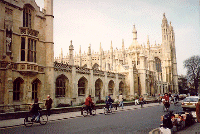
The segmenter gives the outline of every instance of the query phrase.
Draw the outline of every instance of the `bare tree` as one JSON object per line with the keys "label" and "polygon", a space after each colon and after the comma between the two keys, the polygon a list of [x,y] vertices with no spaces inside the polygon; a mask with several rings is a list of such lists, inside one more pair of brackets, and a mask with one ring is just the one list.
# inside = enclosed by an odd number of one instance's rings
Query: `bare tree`
{"label": "bare tree", "polygon": [[200,56],[196,55],[194,56],[193,56],[184,61],[184,68],[188,69],[187,70],[187,74],[188,80],[192,85],[193,87],[194,85],[195,91],[198,91],[199,82],[200,74]]}

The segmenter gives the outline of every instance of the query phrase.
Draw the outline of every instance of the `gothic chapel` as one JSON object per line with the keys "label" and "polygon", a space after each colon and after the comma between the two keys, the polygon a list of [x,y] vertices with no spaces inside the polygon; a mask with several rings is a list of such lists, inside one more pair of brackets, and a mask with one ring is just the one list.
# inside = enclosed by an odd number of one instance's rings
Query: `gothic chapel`
{"label": "gothic chapel", "polygon": [[[147,36],[147,45],[140,45],[137,39],[137,34],[136,27],[133,25],[133,42],[126,50],[122,40],[122,48],[118,50],[114,50],[111,42],[110,51],[104,51],[100,43],[99,52],[91,53],[91,46],[89,46],[87,54],[81,52],[81,47],[78,54],[74,56],[74,48],[71,40],[69,47],[69,54],[63,57],[62,49],[60,56],[54,59],[53,24],[53,0],[44,0],[44,9],[40,10],[35,0],[0,0],[0,77],[0,105],[5,105],[10,106],[19,105],[22,107],[33,102],[35,98],[39,98],[39,102],[44,103],[44,100],[48,94],[54,100],[53,107],[63,104],[78,104],[83,103],[86,97],[90,94],[95,102],[99,100],[105,100],[105,96],[109,94],[116,100],[121,92],[127,100],[132,100],[137,95],[150,95],[168,92],[178,92],[178,84],[177,69],[174,31],[170,21],[169,25],[164,13],[161,27],[162,33],[162,44],[151,45]],[[7,110],[13,110],[11,108]]]}

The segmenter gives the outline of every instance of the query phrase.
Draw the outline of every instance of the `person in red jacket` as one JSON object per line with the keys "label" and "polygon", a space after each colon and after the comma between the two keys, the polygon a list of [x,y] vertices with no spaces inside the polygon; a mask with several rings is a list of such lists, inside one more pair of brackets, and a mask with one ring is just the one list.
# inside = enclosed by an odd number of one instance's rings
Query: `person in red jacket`
{"label": "person in red jacket", "polygon": [[169,98],[168,94],[166,92],[163,98],[164,99],[163,103],[166,108],[169,108],[170,107]]}
{"label": "person in red jacket", "polygon": [[92,108],[91,107],[93,103],[91,97],[91,95],[90,95],[86,98],[85,103],[87,112],[89,109],[90,115],[92,115]]}
{"label": "person in red jacket", "polygon": [[167,93],[166,92],[163,98],[164,100],[169,102],[169,97]]}

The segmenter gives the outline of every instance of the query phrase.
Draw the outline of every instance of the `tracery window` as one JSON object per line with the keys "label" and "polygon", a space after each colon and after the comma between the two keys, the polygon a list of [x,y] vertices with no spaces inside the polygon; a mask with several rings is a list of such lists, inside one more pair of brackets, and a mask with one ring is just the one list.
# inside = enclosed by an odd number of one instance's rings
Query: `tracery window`
{"label": "tracery window", "polygon": [[113,95],[114,87],[114,82],[115,81],[111,80],[108,85],[108,91],[110,95]]}
{"label": "tracery window", "polygon": [[58,79],[57,77],[56,84],[56,97],[65,97],[65,90],[66,88],[65,83],[65,79],[61,77],[59,77]]}
{"label": "tracery window", "polygon": [[161,60],[160,59],[156,57],[155,59],[155,63],[157,72],[162,72],[161,64]]}
{"label": "tracery window", "polygon": [[86,92],[87,86],[87,79],[84,77],[82,77],[78,82],[78,96],[84,96]]}
{"label": "tracery window", "polygon": [[23,27],[26,27],[31,28],[31,19],[32,21],[31,16],[32,18],[31,10],[29,6],[25,6],[27,7],[24,7],[23,12]]}
{"label": "tracery window", "polygon": [[28,57],[27,55],[28,59],[28,62],[36,62],[36,40],[30,39],[29,37],[28,42]]}
{"label": "tracery window", "polygon": [[[33,39],[26,37],[22,37],[21,40],[21,61],[35,62],[36,64],[36,47],[37,41],[34,39]],[[26,46],[27,41],[28,43]],[[27,51],[26,49],[27,47]]]}
{"label": "tracery window", "polygon": [[38,99],[38,82],[36,81],[35,80],[32,84],[32,98],[34,101],[37,97]]}
{"label": "tracery window", "polygon": [[22,82],[19,78],[17,79],[13,82],[13,101],[19,101],[21,96],[20,97],[21,92],[20,91],[20,87]]}

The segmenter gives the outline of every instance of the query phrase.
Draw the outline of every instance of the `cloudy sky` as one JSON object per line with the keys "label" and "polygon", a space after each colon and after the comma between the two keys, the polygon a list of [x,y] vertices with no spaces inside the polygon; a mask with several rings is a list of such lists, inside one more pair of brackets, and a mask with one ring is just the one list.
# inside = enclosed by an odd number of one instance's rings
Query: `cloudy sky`
{"label": "cloudy sky", "polygon": [[[100,41],[104,51],[105,50],[109,50],[111,42],[114,48],[120,49],[122,45],[122,39],[124,39],[126,49],[131,45],[133,36],[132,33],[133,25],[135,24],[138,35],[138,42],[141,44],[146,44],[147,40],[147,35],[149,35],[150,44],[161,44],[162,42],[161,25],[164,12],[169,23],[171,21],[173,28],[174,26],[177,59],[178,73],[179,75],[186,74],[186,70],[183,67],[183,61],[194,55],[200,55],[200,30],[199,25],[200,23],[199,0],[54,0],[54,56],[58,58],[62,47],[64,56],[69,52],[70,39],[73,41],[75,52],[78,53],[80,45],[82,53],[87,51],[89,44],[91,44],[92,50],[97,51],[99,50]],[[35,0],[38,5],[42,9],[44,6],[44,0]]]}

